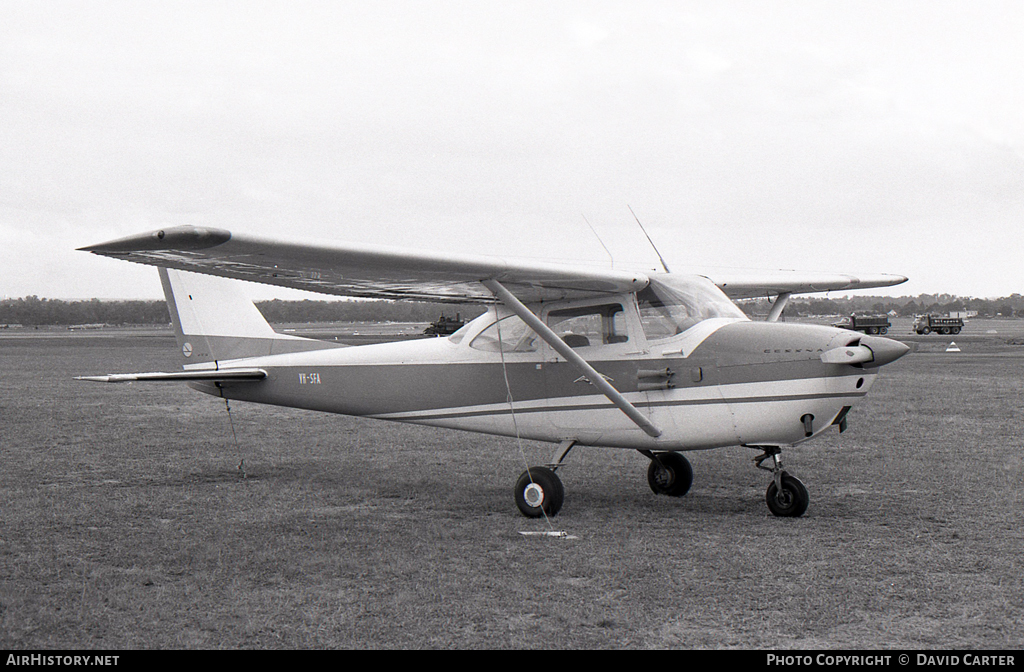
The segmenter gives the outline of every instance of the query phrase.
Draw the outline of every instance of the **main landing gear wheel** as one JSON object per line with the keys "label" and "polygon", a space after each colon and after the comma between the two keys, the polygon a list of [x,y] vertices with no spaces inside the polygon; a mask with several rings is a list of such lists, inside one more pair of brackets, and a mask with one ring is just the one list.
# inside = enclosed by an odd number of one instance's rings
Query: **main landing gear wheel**
{"label": "main landing gear wheel", "polygon": [[803,483],[798,479],[783,472],[780,479],[781,483],[781,490],[777,487],[774,481],[769,485],[766,494],[766,501],[769,509],[777,517],[799,517],[805,513],[809,503],[809,494]]}
{"label": "main landing gear wheel", "polygon": [[692,485],[693,475],[692,467],[685,457],[675,452],[668,452],[650,456],[651,460],[648,471],[648,481],[653,493],[677,497],[685,495]]}
{"label": "main landing gear wheel", "polygon": [[515,500],[520,511],[527,517],[536,518],[544,516],[553,517],[559,512],[564,500],[564,487],[554,471],[546,467],[531,467],[519,477],[515,487]]}

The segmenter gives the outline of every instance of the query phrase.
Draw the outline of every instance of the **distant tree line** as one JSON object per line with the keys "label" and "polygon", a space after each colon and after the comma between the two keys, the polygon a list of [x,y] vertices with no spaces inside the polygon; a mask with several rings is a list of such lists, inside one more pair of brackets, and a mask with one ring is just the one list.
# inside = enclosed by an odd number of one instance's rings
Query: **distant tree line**
{"label": "distant tree line", "polygon": [[[116,326],[170,324],[170,318],[166,303],[162,300],[104,301],[97,299],[78,301],[67,301],[29,297],[0,300],[0,325],[19,324],[26,326],[101,324]],[[441,304],[407,301],[284,301],[276,300],[257,302],[257,306],[270,323],[341,322],[360,321],[429,322],[436,320],[443,314],[453,318],[457,313],[467,320],[483,312],[482,306]]]}
{"label": "distant tree line", "polygon": [[[910,317],[921,314],[947,314],[951,312],[976,311],[979,317],[1024,317],[1024,296],[1015,293],[1010,296],[996,299],[981,299],[943,294],[938,295],[922,294],[916,297],[849,296],[838,298],[810,298],[800,297],[792,299],[786,309],[786,314],[793,316],[811,316],[861,314],[867,313],[886,314],[893,312],[902,317]],[[741,308],[750,315],[765,314],[771,309],[767,298],[740,302]]]}
{"label": "distant tree line", "polygon": [[[104,301],[100,300],[68,301],[29,297],[0,300],[0,325],[17,324],[28,326],[97,324],[118,325],[144,325],[169,324],[170,318],[165,301]],[[483,312],[482,306],[426,303],[413,301],[286,301],[276,300],[257,302],[257,307],[271,323],[355,322],[360,321],[427,322],[437,320],[442,314],[452,317],[459,313],[463,319],[470,319]],[[944,314],[956,311],[976,311],[980,317],[1024,317],[1024,296],[1016,293],[1000,299],[982,299],[924,294],[914,297],[849,296],[838,298],[794,298],[785,311],[790,316],[842,315],[856,313],[896,314],[907,317],[925,313]],[[767,298],[739,302],[740,307],[750,315],[765,315],[771,309]]]}
{"label": "distant tree line", "polygon": [[21,324],[27,326],[97,324],[121,325],[128,324],[168,324],[170,319],[166,303],[162,301],[133,300],[129,301],[103,301],[96,299],[81,301],[68,301],[40,298],[33,295],[28,297],[0,300],[0,324]]}

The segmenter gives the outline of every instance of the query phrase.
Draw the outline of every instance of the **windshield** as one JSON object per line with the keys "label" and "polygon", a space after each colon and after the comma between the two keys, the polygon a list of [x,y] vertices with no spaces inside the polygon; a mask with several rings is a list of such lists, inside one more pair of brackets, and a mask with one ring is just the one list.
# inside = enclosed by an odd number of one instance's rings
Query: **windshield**
{"label": "windshield", "polygon": [[714,318],[748,319],[740,309],[715,285],[709,280],[699,276],[663,275],[652,277],[649,286],[637,294],[638,305],[643,329],[648,340],[667,338],[683,332],[701,321]]}

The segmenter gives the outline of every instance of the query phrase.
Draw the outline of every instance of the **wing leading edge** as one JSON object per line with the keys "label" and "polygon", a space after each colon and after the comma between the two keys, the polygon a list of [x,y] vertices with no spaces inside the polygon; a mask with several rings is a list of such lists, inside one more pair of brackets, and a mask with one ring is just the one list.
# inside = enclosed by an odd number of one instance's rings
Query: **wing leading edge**
{"label": "wing leading edge", "polygon": [[492,303],[496,298],[481,284],[483,280],[498,280],[525,303],[631,292],[645,287],[649,280],[644,273],[549,264],[478,255],[443,254],[383,246],[359,244],[288,242],[234,233],[225,230],[183,226],[137,235],[79,249],[100,255],[146,264],[335,295],[384,299],[405,299],[455,303]]}

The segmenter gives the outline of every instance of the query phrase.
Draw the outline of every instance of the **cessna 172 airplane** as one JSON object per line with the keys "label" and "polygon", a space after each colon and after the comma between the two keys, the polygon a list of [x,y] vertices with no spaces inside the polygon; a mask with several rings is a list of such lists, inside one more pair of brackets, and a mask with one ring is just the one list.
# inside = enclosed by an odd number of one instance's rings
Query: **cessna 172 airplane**
{"label": "cessna 172 airplane", "polygon": [[[909,348],[895,340],[829,327],[778,322],[791,294],[890,286],[906,281],[903,276],[820,274],[723,277],[563,266],[490,257],[429,253],[372,245],[281,242],[215,228],[173,227],[83,248],[96,254],[157,266],[180,350],[183,371],[85,376],[94,381],[184,381],[198,391],[225,398],[523,438],[556,444],[550,464],[527,468],[514,487],[515,503],[526,517],[555,516],[564,502],[564,489],[556,473],[575,445],[635,449],[649,459],[648,482],[655,493],[679,497],[690,489],[694,472],[682,452],[738,445],[760,450],[755,466],[773,472],[765,500],[775,516],[801,516],[809,504],[807,488],[782,468],[781,448],[801,443],[836,425],[845,430],[847,412],[870,388],[880,367],[901,357]],[[275,332],[236,284],[225,277],[343,296],[487,304],[487,311],[448,337],[349,347]],[[767,321],[750,321],[730,299],[777,295]]]}

